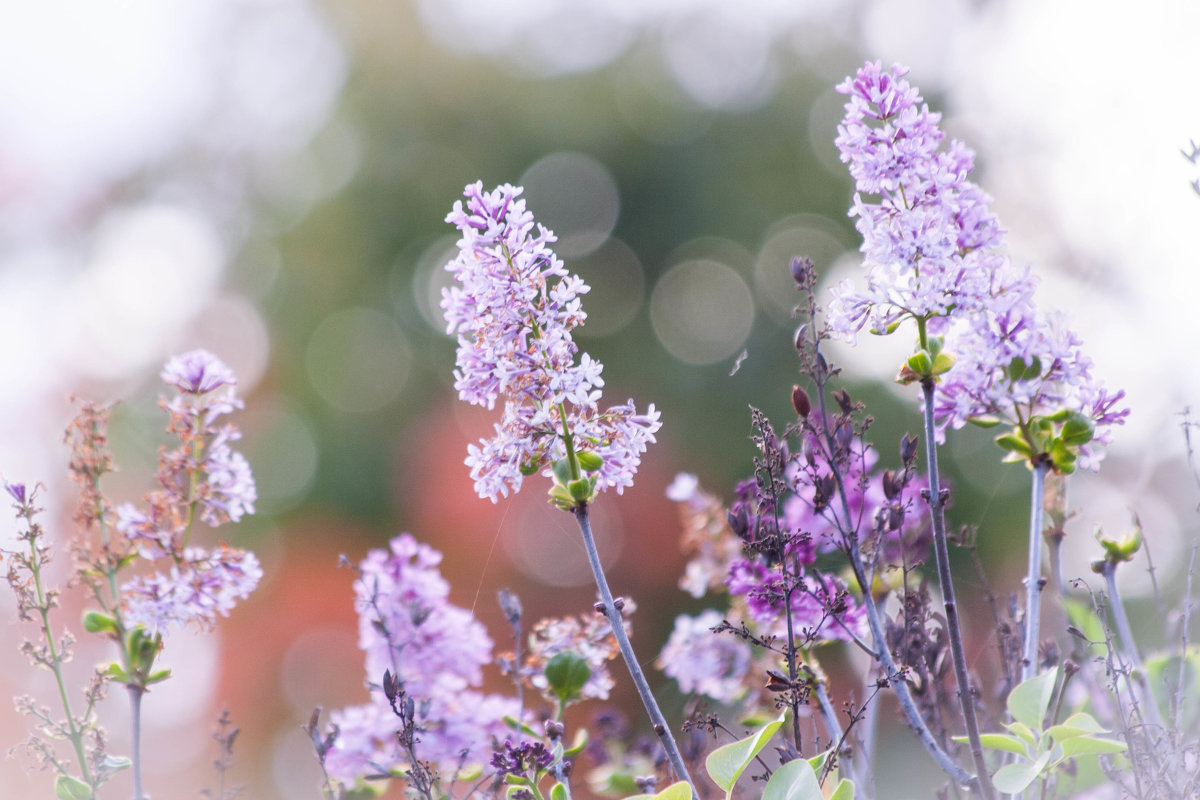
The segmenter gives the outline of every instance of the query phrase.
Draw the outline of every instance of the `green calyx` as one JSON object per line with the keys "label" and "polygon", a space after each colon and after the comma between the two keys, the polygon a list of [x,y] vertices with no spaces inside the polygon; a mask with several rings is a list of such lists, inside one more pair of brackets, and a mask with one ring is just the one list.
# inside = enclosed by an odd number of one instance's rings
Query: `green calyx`
{"label": "green calyx", "polygon": [[914,353],[905,361],[895,381],[903,385],[930,380],[935,380],[954,366],[956,360],[953,355],[942,350],[943,342],[940,337],[928,337],[925,347],[918,346]]}

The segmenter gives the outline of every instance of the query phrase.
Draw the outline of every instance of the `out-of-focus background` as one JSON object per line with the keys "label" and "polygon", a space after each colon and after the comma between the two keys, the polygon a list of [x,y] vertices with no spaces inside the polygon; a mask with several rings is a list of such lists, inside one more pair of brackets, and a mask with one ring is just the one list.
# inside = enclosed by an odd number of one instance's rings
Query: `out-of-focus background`
{"label": "out-of-focus background", "polygon": [[[538,480],[499,506],[475,498],[462,460],[466,444],[490,430],[489,415],[457,403],[450,383],[454,349],[436,307],[456,236],[443,219],[467,182],[523,184],[536,217],[559,234],[558,254],[592,286],[579,344],[606,365],[607,399],[660,407],[665,425],[632,490],[596,505],[597,526],[615,590],[637,599],[636,642],[649,662],[678,614],[699,606],[678,589],[677,513],[662,493],[677,471],[697,472],[704,486],[725,497],[751,464],[748,404],[786,420],[794,375],[789,258],[809,254],[828,281],[855,273],[858,239],[845,213],[853,190],[832,143],[842,103],[832,88],[866,59],[903,62],[948,129],[980,153],[975,180],[994,196],[1015,257],[1042,275],[1041,304],[1067,310],[1108,385],[1127,389],[1133,413],[1100,472],[1073,479],[1068,571],[1085,573],[1095,524],[1120,533],[1139,512],[1165,589],[1175,592],[1197,531],[1196,488],[1184,463],[1180,413],[1200,396],[1195,337],[1200,200],[1188,184],[1200,174],[1180,153],[1200,132],[1192,75],[1200,5],[1162,0],[1123,5],[1075,2],[595,0],[219,0],[48,2],[7,5],[0,17],[0,471],[8,480],[46,483],[47,523],[60,538],[57,580],[65,579],[72,500],[60,433],[71,415],[70,394],[117,400],[112,441],[122,470],[107,487],[116,500],[135,500],[148,488],[163,423],[156,372],[170,354],[206,346],[235,368],[247,406],[238,417],[260,492],[258,514],[219,535],[260,555],[267,577],[212,635],[173,635],[163,657],[176,676],[147,697],[147,788],[154,798],[192,797],[213,784],[211,726],[225,704],[240,727],[233,776],[252,798],[318,798],[318,768],[300,726],[317,704],[331,709],[366,699],[344,553],[354,560],[403,529],[442,550],[457,604],[474,608],[502,648],[509,639],[494,597],[501,586],[518,591],[531,618],[584,611],[593,599],[590,577],[570,517],[547,507]],[[1017,591],[1027,509],[1022,469],[1002,466],[986,433],[962,431],[945,447],[955,491],[954,523],[979,523],[979,542],[998,590]],[[870,404],[878,447],[892,461],[898,435],[920,427],[913,393],[887,384],[909,342],[864,338],[856,350],[837,350],[854,396]],[[29,692],[51,701],[49,675],[32,671],[16,649],[27,628],[9,622],[0,646],[0,697]],[[50,779],[13,757],[0,764],[0,798],[49,795]],[[126,743],[126,699],[116,690],[103,708],[117,753]],[[22,739],[27,721],[0,711],[4,746]],[[110,654],[87,643],[73,665],[81,676]],[[1148,581],[1140,567],[1127,573],[1131,596],[1145,598]],[[991,647],[983,625],[969,644],[983,658]],[[77,628],[79,605],[68,602],[58,624]],[[969,601],[981,590],[968,570],[959,580]],[[928,773],[920,756],[893,768]],[[0,533],[10,545],[16,525],[5,518]],[[668,706],[681,701],[662,680]]]}

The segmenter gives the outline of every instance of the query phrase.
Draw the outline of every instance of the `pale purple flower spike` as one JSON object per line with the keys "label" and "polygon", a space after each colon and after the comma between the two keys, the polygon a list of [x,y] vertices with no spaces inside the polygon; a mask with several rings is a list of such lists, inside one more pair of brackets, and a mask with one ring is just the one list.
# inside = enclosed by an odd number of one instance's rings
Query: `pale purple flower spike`
{"label": "pale purple flower spike", "polygon": [[851,213],[863,238],[862,252],[867,273],[865,289],[857,290],[849,279],[836,286],[828,317],[831,331],[852,343],[862,328],[885,334],[907,318],[922,320],[929,334],[945,336],[944,349],[958,360],[936,385],[935,413],[940,435],[973,419],[992,417],[1014,426],[1064,409],[1087,416],[1095,426],[1095,438],[1079,448],[1079,466],[1096,468],[1113,425],[1122,423],[1129,410],[1118,406],[1125,392],[1110,393],[1090,375],[1091,361],[1083,354],[1081,339],[1057,318],[1039,313],[1034,300],[1036,281],[1027,269],[1014,267],[1004,250],[1004,233],[990,207],[991,199],[968,179],[975,155],[962,143],[951,140],[944,150],[939,116],[922,103],[918,91],[903,78],[909,70],[897,64],[886,70],[877,62],[867,64],[836,88],[849,97],[836,142],[857,185]]}
{"label": "pale purple flower spike", "polygon": [[454,274],[456,285],[444,290],[441,304],[449,332],[459,339],[454,383],[462,400],[491,409],[500,401],[504,408],[493,437],[469,446],[466,460],[478,494],[493,501],[519,490],[525,475],[540,471],[549,476],[551,463],[566,456],[563,440],[563,412],[577,451],[590,451],[604,460],[596,474],[598,490],[631,486],[642,454],[662,424],[653,405],[639,415],[631,402],[600,412],[602,365],[585,353],[579,356],[570,332],[586,320],[579,297],[590,289],[578,276],[570,274],[547,245],[556,240],[552,232],[535,223],[520,196],[523,189],[506,184],[486,193],[479,182],[465,188],[465,203],[458,200],[447,220],[460,229],[459,255],[445,267]]}

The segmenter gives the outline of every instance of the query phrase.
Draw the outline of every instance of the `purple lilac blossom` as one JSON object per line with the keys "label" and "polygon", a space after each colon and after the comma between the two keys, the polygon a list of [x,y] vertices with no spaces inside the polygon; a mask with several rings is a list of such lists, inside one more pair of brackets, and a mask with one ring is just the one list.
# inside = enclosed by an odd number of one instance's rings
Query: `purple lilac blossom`
{"label": "purple lilac blossom", "polygon": [[493,437],[469,446],[466,460],[478,494],[493,501],[520,489],[524,476],[538,470],[549,476],[551,462],[566,457],[563,414],[577,451],[591,451],[604,460],[596,474],[598,490],[631,486],[642,455],[662,423],[653,405],[639,415],[632,402],[599,411],[602,365],[583,352],[576,363],[577,348],[570,333],[586,319],[579,297],[590,289],[579,277],[569,273],[548,245],[556,240],[552,232],[537,224],[519,196],[523,189],[506,184],[488,193],[479,182],[469,186],[446,220],[460,229],[459,255],[445,267],[454,274],[456,285],[444,290],[441,304],[449,333],[458,335],[455,387],[463,401],[492,409],[502,400],[503,412]]}
{"label": "purple lilac blossom", "polygon": [[212,626],[218,615],[227,617],[238,600],[243,599],[256,587],[263,574],[256,556],[251,552],[233,549],[222,545],[211,552],[195,547],[185,548],[181,559],[166,574],[158,573],[148,576],[139,576],[121,587],[124,620],[131,625],[141,624],[152,634],[166,634],[172,625],[182,627],[191,622],[206,628]]}
{"label": "purple lilac blossom", "polygon": [[[796,584],[791,597],[792,624],[796,637],[809,645],[835,640],[848,641],[868,635],[865,610],[839,578],[814,571],[807,571],[798,578],[793,576],[789,579]],[[781,573],[754,559],[743,559],[732,564],[726,583],[732,597],[744,597],[750,617],[763,632],[786,636],[787,628],[784,612],[785,586]]]}
{"label": "purple lilac blossom", "polygon": [[709,609],[694,617],[681,615],[676,618],[674,628],[658,659],[658,664],[663,673],[676,680],[682,692],[703,694],[721,703],[732,704],[747,692],[746,679],[750,671],[753,657],[751,646],[745,641],[733,635],[713,633],[712,629],[722,623],[723,617],[717,610]]}
{"label": "purple lilac blossom", "polygon": [[390,670],[399,680],[405,693],[416,700],[417,724],[422,728],[417,756],[452,771],[466,751],[469,764],[485,760],[492,739],[507,732],[502,717],[519,713],[515,700],[496,695],[485,695],[472,689],[482,683],[482,666],[492,661],[492,640],[474,614],[448,602],[449,586],[438,569],[442,555],[405,533],[391,540],[389,551],[372,550],[361,563],[359,577],[355,584],[355,605],[359,615],[359,646],[364,650],[368,684],[373,686],[370,703],[333,713],[332,720],[341,729],[325,764],[331,775],[340,780],[351,780],[401,764],[406,756],[397,747],[395,732],[400,725],[379,685],[385,670]]}
{"label": "purple lilac blossom", "polygon": [[[848,279],[835,288],[828,321],[834,333],[851,342],[863,327],[883,334],[908,317],[924,322],[929,333],[945,335],[945,351],[957,358],[955,366],[937,383],[934,407],[939,436],[974,419],[994,418],[1016,427],[1063,410],[1084,415],[1097,427],[1093,440],[1078,448],[1080,466],[1096,468],[1113,425],[1122,423],[1129,410],[1118,407],[1125,392],[1110,393],[1090,375],[1091,361],[1082,352],[1081,340],[1056,317],[1039,313],[1034,300],[1035,280],[1027,268],[1016,268],[1004,252],[1004,233],[990,207],[991,199],[967,178],[973,166],[974,154],[961,142],[951,141],[943,151],[939,115],[928,110],[917,91],[904,78],[908,70],[898,64],[887,70],[870,62],[836,88],[849,97],[836,143],[857,185],[851,213],[862,236],[867,289],[857,292]],[[1019,363],[1027,370],[1012,370]]]}
{"label": "purple lilac blossom", "polygon": [[227,385],[231,386],[236,384],[234,373],[222,362],[212,354],[204,350],[195,350],[171,358],[162,370],[161,377],[163,381],[178,388],[180,392],[196,395],[205,394]]}

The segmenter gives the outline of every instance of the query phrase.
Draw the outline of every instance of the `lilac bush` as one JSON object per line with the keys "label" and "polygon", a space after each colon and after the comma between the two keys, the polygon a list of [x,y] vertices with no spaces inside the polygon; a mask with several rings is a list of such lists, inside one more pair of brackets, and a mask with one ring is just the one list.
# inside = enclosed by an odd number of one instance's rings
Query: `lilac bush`
{"label": "lilac bush", "polygon": [[[939,797],[1172,798],[1199,796],[1200,656],[1187,640],[1191,598],[1185,598],[1179,651],[1142,653],[1114,576],[1143,548],[1143,533],[1098,537],[1100,586],[1055,580],[1053,596],[1065,618],[1047,636],[1039,623],[1045,597],[1044,540],[1056,547],[1068,514],[1060,484],[1079,468],[1098,469],[1116,428],[1128,415],[1123,392],[1106,389],[1064,317],[1038,308],[1032,270],[1012,264],[990,198],[970,180],[975,154],[944,134],[903,67],[867,63],[837,88],[848,98],[836,142],[856,186],[850,212],[863,239],[864,280],[835,286],[827,310],[817,301],[817,266],[803,256],[792,261],[800,322],[793,341],[802,381],[791,389],[792,417],[781,426],[750,409],[751,473],[721,497],[684,472],[665,491],[679,508],[681,547],[689,560],[678,583],[695,610],[678,616],[654,663],[686,703],[682,725],[669,723],[628,639],[636,598],[614,598],[600,564],[589,512],[607,491],[628,488],[663,421],[653,405],[601,407],[602,366],[574,343],[588,286],[556,257],[553,233],[535,222],[518,186],[470,184],[447,219],[461,234],[441,308],[457,346],[454,386],[461,400],[500,413],[492,436],[468,446],[465,463],[478,498],[499,502],[537,474],[549,480],[549,503],[575,517],[599,596],[593,608],[528,621],[516,591],[500,592],[513,649],[502,652],[474,611],[452,604],[440,553],[406,532],[358,562],[353,597],[368,700],[307,723],[328,800],[378,796],[391,782],[418,799],[569,800],[580,788],[629,800],[740,797],[786,800],[893,796],[876,734],[888,697],[945,783]],[[210,352],[194,351],[170,359],[160,376],[174,394],[161,403],[176,443],[161,449],[153,488],[139,502],[113,506],[100,487],[113,465],[107,442],[108,407],[84,402],[66,436],[81,497],[74,583],[89,592],[84,629],[113,641],[118,653],[76,697],[62,677],[73,640],[52,617],[60,595],[44,578],[51,551],[39,519],[41,487],[4,482],[23,527],[19,549],[6,554],[19,617],[39,630],[21,649],[54,676],[62,708],[52,713],[30,697],[17,700],[36,728],[24,749],[56,774],[57,797],[92,799],[117,771],[132,768],[134,800],[141,800],[140,706],[149,689],[170,675],[155,662],[166,640],[184,626],[211,630],[254,590],[264,573],[253,552],[204,541],[198,530],[237,522],[253,512],[258,492],[228,416],[242,407],[233,373]],[[993,604],[994,663],[967,663],[949,550],[970,547],[970,534],[949,532],[945,511],[953,493],[938,469],[938,446],[967,423],[997,429],[1004,460],[1025,464],[1032,479],[1024,603]],[[896,381],[920,387],[921,435],[873,443],[872,419],[826,356],[828,340],[892,334],[910,328],[916,342]],[[106,689],[123,684],[132,701],[130,758],[109,754],[98,708]],[[652,737],[604,707],[622,680],[609,663],[621,656],[646,712]],[[222,716],[220,770],[227,769],[236,732]]]}

